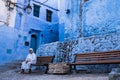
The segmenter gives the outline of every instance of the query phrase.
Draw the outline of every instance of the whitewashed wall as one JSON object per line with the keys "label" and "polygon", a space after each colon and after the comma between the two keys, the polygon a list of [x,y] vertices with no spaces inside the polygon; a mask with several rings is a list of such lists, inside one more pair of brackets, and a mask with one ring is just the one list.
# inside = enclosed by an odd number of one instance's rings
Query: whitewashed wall
{"label": "whitewashed wall", "polygon": [[[2,25],[6,23],[8,26],[13,27],[14,27],[15,21],[16,11],[14,7],[14,10],[10,11],[8,11],[7,7],[5,5],[5,1],[4,0],[0,0],[0,25]],[[11,0],[12,2],[16,2],[16,0]],[[1,23],[1,21],[2,21],[2,22]]]}

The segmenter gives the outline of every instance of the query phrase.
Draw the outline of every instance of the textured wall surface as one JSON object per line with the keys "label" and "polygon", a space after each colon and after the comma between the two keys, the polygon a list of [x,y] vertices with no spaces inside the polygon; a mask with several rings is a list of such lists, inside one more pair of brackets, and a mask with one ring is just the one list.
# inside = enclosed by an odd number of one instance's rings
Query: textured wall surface
{"label": "textured wall surface", "polygon": [[120,12],[119,14],[120,9],[119,6],[120,8],[119,2],[120,4],[120,0],[91,0],[87,1],[85,4],[84,2],[83,11],[83,35],[86,36],[97,35],[101,35],[110,33],[114,32],[118,30],[120,30],[120,23],[119,25],[120,21]]}
{"label": "textured wall surface", "polygon": [[[71,0],[60,0],[59,5],[60,12],[59,16],[60,18],[60,23],[64,23],[64,25],[63,25],[65,30],[64,37],[66,39],[72,39],[85,36],[86,37],[96,35],[102,35],[112,33],[117,31],[120,30],[120,13],[119,14],[120,9],[119,6],[120,8],[119,2],[120,4],[120,0],[86,0],[88,1],[82,0],[75,0],[77,1]],[[71,12],[67,14],[66,11],[68,8],[70,11]]]}
{"label": "textured wall surface", "polygon": [[115,32],[117,33],[113,33],[101,36],[95,36],[91,37],[79,38],[74,40],[70,40],[63,42],[57,42],[44,45],[41,46],[38,50],[37,54],[45,55],[43,54],[46,53],[49,55],[49,51],[51,53],[53,52],[58,53],[62,53],[60,52],[64,53],[69,54],[67,53],[73,54],[78,53],[97,52],[107,51],[116,50],[120,50],[120,44],[119,46],[120,42],[119,43],[120,39],[120,32]]}
{"label": "textured wall surface", "polygon": [[[75,0],[59,0],[59,6],[58,7],[60,11],[59,14],[59,20],[60,24],[64,23],[63,28],[64,26],[64,38],[67,39],[73,39],[78,37],[82,34],[79,34],[79,32],[81,29],[81,24],[79,16],[81,15],[79,15],[80,11],[79,6],[81,1],[79,0],[73,1]],[[66,11],[69,10],[69,12]]]}

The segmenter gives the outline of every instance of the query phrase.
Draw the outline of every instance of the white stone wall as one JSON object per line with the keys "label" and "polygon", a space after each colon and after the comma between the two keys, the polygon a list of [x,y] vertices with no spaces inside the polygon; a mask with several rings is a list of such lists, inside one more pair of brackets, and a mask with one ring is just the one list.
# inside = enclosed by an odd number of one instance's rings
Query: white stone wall
{"label": "white stone wall", "polygon": [[[10,11],[9,11],[5,5],[5,1],[4,0],[0,0],[0,25],[6,24],[7,25],[11,27],[14,27],[15,21],[16,11],[14,7],[14,10]],[[12,2],[16,2],[16,0],[11,0]]]}

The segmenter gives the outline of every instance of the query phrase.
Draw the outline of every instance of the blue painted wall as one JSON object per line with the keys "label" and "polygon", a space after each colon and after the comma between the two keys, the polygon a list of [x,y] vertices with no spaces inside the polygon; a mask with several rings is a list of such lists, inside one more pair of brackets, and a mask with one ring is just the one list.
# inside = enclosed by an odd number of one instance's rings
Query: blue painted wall
{"label": "blue painted wall", "polygon": [[27,34],[25,32],[21,32],[16,29],[3,25],[1,25],[0,28],[0,46],[1,44],[0,49],[1,53],[0,54],[0,65],[6,63],[6,62],[10,62],[14,60],[24,59],[25,57],[28,53],[28,51],[29,47],[24,45],[24,42],[29,40],[28,39],[28,38],[25,40],[24,41],[24,37],[28,37]]}
{"label": "blue painted wall", "polygon": [[[60,24],[64,24],[63,28],[65,29],[63,29],[64,31],[64,41],[65,40],[78,38],[79,36],[80,34],[81,36],[81,28],[80,13],[80,8],[79,10],[81,0],[59,0],[59,11],[60,9],[59,14],[59,22]],[[69,13],[66,11],[69,10]],[[63,31],[61,31],[59,32],[62,33]]]}
{"label": "blue painted wall", "polygon": [[[59,3],[60,7],[58,8],[60,9],[59,20],[60,23],[64,23],[65,25],[64,30],[65,30],[64,34],[64,38],[65,40],[69,39],[73,39],[81,37],[87,37],[97,35],[102,35],[116,32],[116,31],[120,30],[120,24],[119,26],[120,20],[120,10],[119,6],[120,8],[119,2],[120,4],[120,0],[86,0],[88,1],[82,0],[75,0],[77,1],[71,0],[61,0]],[[66,14],[66,9],[69,9],[70,11],[70,13],[68,14]]]}
{"label": "blue painted wall", "polygon": [[64,23],[63,23],[59,25],[59,41],[62,42],[64,41],[64,38],[65,34],[64,36],[65,29],[64,31],[65,27]]}
{"label": "blue painted wall", "polygon": [[[56,0],[50,0],[43,4],[40,4],[44,1],[40,0],[31,0],[30,3],[30,4],[32,8],[32,12],[29,14],[24,13],[26,12],[21,12],[21,11],[19,8],[18,11],[19,12],[16,16],[16,21],[15,28],[20,29],[26,32],[28,32],[28,35],[31,36],[32,34],[36,34],[38,39],[37,40],[37,47],[38,47],[42,44],[53,42],[58,41],[59,37],[58,29],[59,25],[58,12],[58,1]],[[33,14],[33,8],[34,4],[39,5],[40,5],[40,10],[39,17],[35,17]],[[53,12],[52,15],[52,21],[50,22],[46,21],[46,9],[51,10]],[[17,1],[21,4],[27,4],[27,1],[23,2],[25,1],[21,1],[21,3],[19,0]]]}
{"label": "blue painted wall", "polygon": [[119,14],[120,10],[120,0],[91,0],[87,1],[85,4],[84,2],[83,9],[83,35],[85,36],[100,35],[106,34],[113,33],[119,30],[120,30],[120,12]]}

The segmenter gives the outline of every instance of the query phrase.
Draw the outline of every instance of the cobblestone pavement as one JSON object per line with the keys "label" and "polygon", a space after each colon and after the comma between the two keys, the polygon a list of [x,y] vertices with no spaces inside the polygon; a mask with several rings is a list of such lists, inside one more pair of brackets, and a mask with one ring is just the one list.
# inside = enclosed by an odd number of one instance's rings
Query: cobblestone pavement
{"label": "cobblestone pavement", "polygon": [[4,71],[0,70],[0,80],[108,80],[108,74],[104,74],[98,73],[100,74],[96,73],[98,74],[94,73],[95,74],[92,73],[88,73],[90,74],[86,73],[74,73],[62,75],[48,74],[44,74],[44,72],[40,71],[35,72],[35,71],[30,74],[21,74],[20,72],[13,69],[12,70],[8,70]]}

